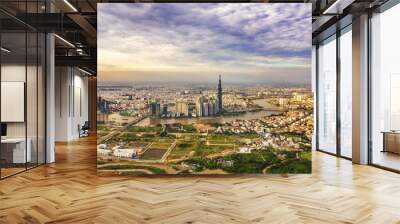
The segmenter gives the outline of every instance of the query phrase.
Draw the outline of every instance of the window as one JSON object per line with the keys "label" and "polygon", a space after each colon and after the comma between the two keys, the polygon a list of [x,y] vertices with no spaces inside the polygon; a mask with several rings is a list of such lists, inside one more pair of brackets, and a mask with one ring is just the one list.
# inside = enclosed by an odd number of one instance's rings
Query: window
{"label": "window", "polygon": [[[0,23],[0,44],[1,48],[0,67],[1,71],[0,80],[1,83],[0,88],[1,92],[0,103],[2,137],[0,147],[0,178],[4,178],[11,175],[18,173],[45,163],[45,71],[44,67],[45,63],[45,35],[32,28],[32,29],[22,23],[16,23],[11,26],[6,23]],[[34,2],[19,2],[18,7],[18,13],[35,13],[40,11],[43,2],[36,1]],[[1,18],[10,22],[15,20],[4,13],[0,13]],[[15,2],[1,2],[0,6],[8,5],[15,6]]]}
{"label": "window", "polygon": [[318,149],[321,150],[332,153],[336,153],[336,83],[336,36],[333,36],[319,46],[318,51],[318,97],[317,101],[318,113]]}
{"label": "window", "polygon": [[340,42],[340,150],[341,156],[352,158],[352,37],[351,26],[349,26],[341,31]]}
{"label": "window", "polygon": [[400,91],[400,65],[399,61],[400,43],[400,34],[397,27],[400,20],[400,3],[382,13],[374,15],[371,19],[371,61],[372,70],[371,73],[371,96],[370,100],[371,140],[372,140],[371,157],[373,164],[397,170],[400,170],[400,105],[399,101]]}

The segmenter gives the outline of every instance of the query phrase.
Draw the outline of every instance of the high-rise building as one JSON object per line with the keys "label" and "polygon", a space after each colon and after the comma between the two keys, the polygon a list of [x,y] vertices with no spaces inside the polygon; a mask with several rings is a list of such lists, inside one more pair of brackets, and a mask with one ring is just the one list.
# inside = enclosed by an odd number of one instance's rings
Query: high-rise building
{"label": "high-rise building", "polygon": [[216,90],[218,90],[217,95],[217,102],[218,100],[217,105],[218,105],[217,108],[217,114],[222,114],[223,110],[223,103],[222,98],[223,98],[222,94],[222,90],[221,75],[219,75],[218,89]]}
{"label": "high-rise building", "polygon": [[180,114],[184,114],[182,115],[187,116],[189,115],[189,110],[188,103],[184,101],[177,101],[176,104],[176,112]]}
{"label": "high-rise building", "polygon": [[217,103],[215,99],[210,99],[208,102],[208,112],[209,116],[211,116],[216,115],[218,111],[217,112],[218,107],[217,109]]}
{"label": "high-rise building", "polygon": [[162,110],[162,114],[165,115],[169,114],[168,113],[168,104],[164,103],[166,104],[163,104]]}
{"label": "high-rise building", "polygon": [[188,110],[189,116],[195,116],[196,106],[197,105],[193,102],[188,102]]}
{"label": "high-rise building", "polygon": [[209,116],[209,113],[208,102],[203,102],[202,107],[202,116]]}
{"label": "high-rise building", "polygon": [[98,110],[102,113],[107,113],[111,112],[109,110],[109,102],[106,100],[100,97],[98,97],[97,102],[97,106]]}
{"label": "high-rise building", "polygon": [[279,100],[278,101],[280,106],[286,106],[288,104],[289,100],[288,98],[279,98]]}
{"label": "high-rise building", "polygon": [[199,97],[196,102],[196,112],[198,117],[199,115],[199,117],[203,116],[203,106],[202,108],[203,102],[203,97]]}
{"label": "high-rise building", "polygon": [[160,116],[161,114],[161,106],[159,102],[152,102],[150,105],[150,111],[152,116]]}
{"label": "high-rise building", "polygon": [[304,94],[298,93],[293,93],[293,100],[300,102],[304,99]]}

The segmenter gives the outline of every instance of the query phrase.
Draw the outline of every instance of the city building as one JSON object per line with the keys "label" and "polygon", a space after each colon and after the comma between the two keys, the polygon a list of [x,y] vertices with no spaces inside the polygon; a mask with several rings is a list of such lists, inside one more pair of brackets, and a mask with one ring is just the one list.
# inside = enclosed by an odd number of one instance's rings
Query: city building
{"label": "city building", "polygon": [[222,114],[223,112],[223,92],[222,88],[221,75],[219,75],[219,79],[217,93],[217,114]]}
{"label": "city building", "polygon": [[295,92],[294,94],[293,92],[293,100],[300,102],[304,99],[304,94],[299,93]]}
{"label": "city building", "polygon": [[168,113],[168,104],[164,103],[162,107],[162,115],[167,115]]}
{"label": "city building", "polygon": [[208,114],[211,116],[213,116],[217,114],[218,112],[218,108],[217,101],[213,99],[210,99],[208,102]]}
{"label": "city building", "polygon": [[209,103],[207,102],[203,102],[202,107],[202,116],[209,116]]}
{"label": "city building", "polygon": [[102,113],[107,113],[109,112],[109,108],[108,104],[109,105],[107,101],[106,100],[101,98],[102,97],[98,97],[97,104],[97,110],[98,110]]}
{"label": "city building", "polygon": [[176,101],[175,105],[176,107],[176,112],[181,115],[186,116],[190,115],[189,114],[189,107],[188,102],[184,101]]}
{"label": "city building", "polygon": [[118,149],[113,150],[113,155],[117,157],[134,158],[138,155],[137,154],[135,150],[133,149],[122,149],[118,148]]}
{"label": "city building", "polygon": [[287,98],[279,98],[279,101],[278,102],[280,106],[287,106],[287,105],[289,101],[289,99]]}
{"label": "city building", "polygon": [[204,99],[202,96],[200,97],[196,100],[196,108],[197,116],[201,117],[202,115],[203,117],[203,103]]}
{"label": "city building", "polygon": [[161,114],[161,107],[160,102],[151,102],[150,105],[150,114],[153,116],[160,116]]}

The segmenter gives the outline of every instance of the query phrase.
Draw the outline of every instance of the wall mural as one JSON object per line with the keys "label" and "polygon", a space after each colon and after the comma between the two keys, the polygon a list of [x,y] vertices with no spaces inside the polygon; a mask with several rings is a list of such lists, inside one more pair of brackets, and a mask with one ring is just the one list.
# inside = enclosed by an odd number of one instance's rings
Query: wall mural
{"label": "wall mural", "polygon": [[100,3],[98,7],[98,130],[97,163],[98,171],[102,173],[133,174],[137,175],[160,174],[261,174],[286,173],[311,173],[311,143],[313,128],[313,94],[311,90],[311,4],[230,3],[218,4],[208,4],[120,3]]}

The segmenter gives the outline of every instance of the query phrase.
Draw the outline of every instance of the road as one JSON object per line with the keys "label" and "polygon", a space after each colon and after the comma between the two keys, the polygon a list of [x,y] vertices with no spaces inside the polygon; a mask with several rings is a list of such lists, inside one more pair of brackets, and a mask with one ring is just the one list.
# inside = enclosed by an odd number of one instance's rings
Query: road
{"label": "road", "polygon": [[155,142],[150,142],[152,143],[148,144],[142,152],[138,153],[138,155],[143,155],[154,143]]}
{"label": "road", "polygon": [[160,161],[161,162],[165,162],[166,158],[168,157],[170,153],[176,145],[177,144],[177,140],[175,138],[175,140],[168,149],[166,153],[165,152],[163,156]]}
{"label": "road", "polygon": [[101,143],[110,139],[116,135],[127,129],[129,127],[136,124],[137,123],[141,121],[146,118],[147,118],[145,115],[144,117],[138,118],[126,124],[126,125],[119,129],[112,132],[111,132],[105,136],[99,139],[98,142]]}

